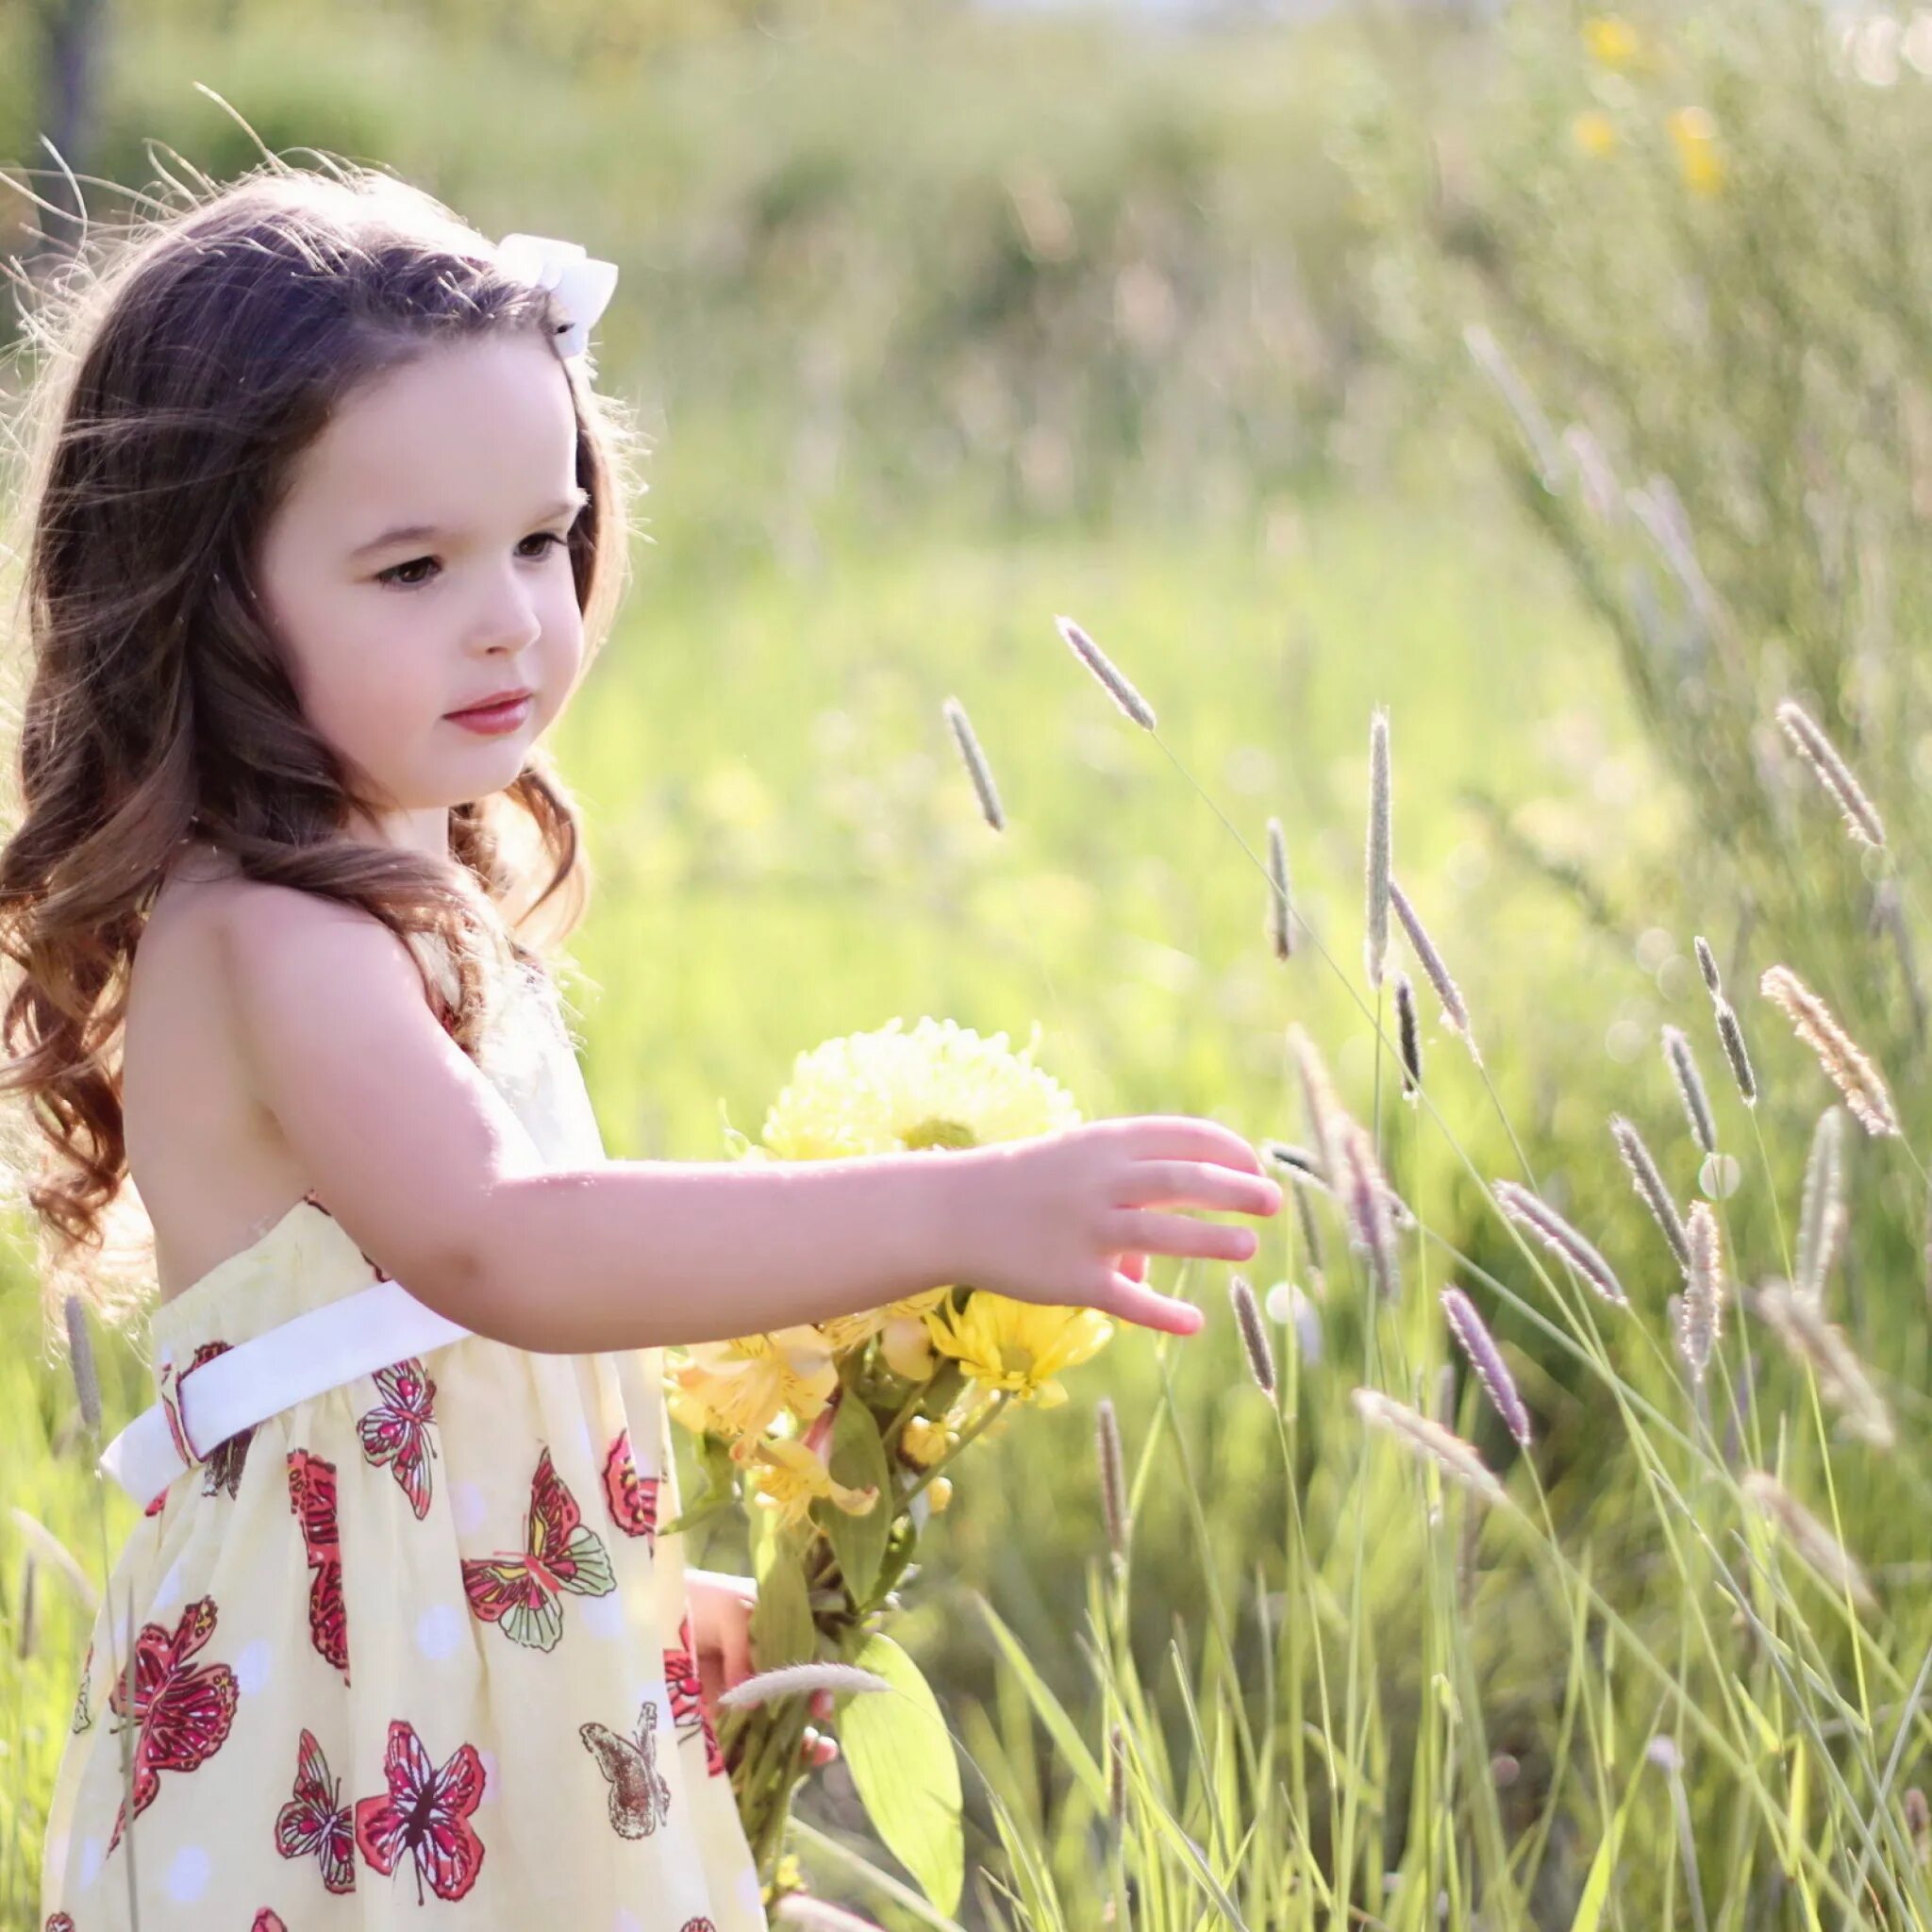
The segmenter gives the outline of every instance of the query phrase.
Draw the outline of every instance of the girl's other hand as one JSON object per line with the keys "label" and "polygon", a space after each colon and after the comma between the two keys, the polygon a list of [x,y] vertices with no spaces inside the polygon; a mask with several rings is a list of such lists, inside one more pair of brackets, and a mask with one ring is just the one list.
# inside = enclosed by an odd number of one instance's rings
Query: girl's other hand
{"label": "girl's other hand", "polygon": [[[715,1726],[719,1714],[716,1700],[720,1693],[756,1674],[751,1650],[749,1624],[758,1588],[754,1578],[688,1568],[685,1576],[691,1610],[692,1634],[703,1703]],[[808,1724],[801,1751],[811,1768],[821,1768],[840,1756],[837,1740]],[[813,1716],[826,1721],[834,1714],[831,1691],[814,1691],[808,1707]]]}

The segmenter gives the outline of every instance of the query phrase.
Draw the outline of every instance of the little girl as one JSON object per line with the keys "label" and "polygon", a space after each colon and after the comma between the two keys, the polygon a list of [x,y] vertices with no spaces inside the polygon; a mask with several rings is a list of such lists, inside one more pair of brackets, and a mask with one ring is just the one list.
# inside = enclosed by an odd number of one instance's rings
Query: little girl
{"label": "little girl", "polygon": [[570,700],[620,597],[627,530],[620,413],[591,386],[583,350],[616,273],[573,244],[519,235],[493,245],[425,195],[377,173],[268,165],[131,233],[97,276],[67,283],[43,318],[24,551],[31,681],[22,715],[18,826],[0,857],[0,944],[20,973],[6,1008],[7,1076],[51,1143],[30,1193],[59,1270],[98,1294],[104,1224],[131,1171],[153,1238],[155,1401],[102,1458],[146,1510],[113,1566],[75,1702],[44,1841],[47,1932],[318,1932],[425,1924],[626,1932],[751,1932],[766,1915],[712,1722],[717,1688],[749,1674],[749,1582],[687,1569],[670,1522],[681,1507],[660,1385],[662,1349],[844,1316],[954,1281],[1192,1334],[1199,1311],[1145,1285],[1150,1254],[1247,1259],[1255,1233],[1158,1207],[1274,1213],[1280,1195],[1241,1137],[1191,1116],[1137,1116],[986,1148],[781,1165],[612,1160],[604,1152],[547,958],[583,910],[577,815],[539,741]]}

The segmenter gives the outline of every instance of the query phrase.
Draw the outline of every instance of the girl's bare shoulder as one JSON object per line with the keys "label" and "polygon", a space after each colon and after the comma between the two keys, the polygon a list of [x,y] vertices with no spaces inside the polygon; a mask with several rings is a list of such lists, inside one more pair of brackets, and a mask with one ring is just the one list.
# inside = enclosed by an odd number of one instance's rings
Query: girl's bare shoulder
{"label": "girl's bare shoulder", "polygon": [[256,1239],[301,1196],[307,1185],[254,1087],[236,1027],[223,953],[223,921],[239,898],[255,891],[220,851],[197,841],[182,846],[154,895],[130,969],[123,1045],[123,1108],[130,1170],[155,1234],[155,1267],[164,1300]]}

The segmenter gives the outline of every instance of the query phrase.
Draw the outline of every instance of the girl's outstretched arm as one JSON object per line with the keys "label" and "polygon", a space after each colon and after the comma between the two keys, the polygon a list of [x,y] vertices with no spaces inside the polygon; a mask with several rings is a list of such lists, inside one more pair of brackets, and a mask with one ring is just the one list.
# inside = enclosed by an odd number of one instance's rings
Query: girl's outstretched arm
{"label": "girl's outstretched arm", "polygon": [[218,911],[221,957],[256,1093],[308,1183],[358,1244],[423,1302],[472,1330],[534,1352],[578,1352],[726,1339],[858,1311],[949,1282],[957,1188],[947,1157],[911,1154],[804,1163],[616,1161],[595,1168],[549,1172],[509,1106],[436,1021],[406,944],[366,913],[292,889],[238,881]]}
{"label": "girl's outstretched arm", "polygon": [[984,1147],[800,1162],[619,1162],[550,1172],[512,1110],[436,1023],[408,948],[369,914],[294,891],[250,883],[222,901],[222,958],[258,1095],[293,1166],[368,1254],[430,1307],[474,1331],[536,1352],[577,1352],[732,1339],[853,1313],[956,1282],[1037,1303],[1085,1307],[1184,1336],[1201,1328],[1199,1308],[1147,1287],[1140,1257],[1159,1254],[1246,1262],[1257,1251],[1255,1232],[1155,1209],[1201,1207],[1271,1217],[1282,1202],[1251,1143],[1213,1120],[1167,1114],[1109,1119]]}

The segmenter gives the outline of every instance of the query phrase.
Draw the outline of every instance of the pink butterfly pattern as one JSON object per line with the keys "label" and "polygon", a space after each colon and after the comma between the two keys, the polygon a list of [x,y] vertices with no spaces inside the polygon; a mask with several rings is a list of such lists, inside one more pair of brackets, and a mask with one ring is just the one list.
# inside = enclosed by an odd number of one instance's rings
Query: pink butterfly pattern
{"label": "pink butterfly pattern", "polygon": [[431,1461],[436,1453],[433,1436],[435,1383],[426,1374],[420,1360],[412,1357],[374,1373],[373,1378],[383,1400],[360,1419],[358,1426],[365,1460],[375,1466],[389,1465],[419,1521],[427,1516],[432,1495]]}
{"label": "pink butterfly pattern", "polygon": [[701,1733],[704,1738],[708,1775],[726,1775],[727,1769],[708,1709],[703,1702],[702,1676],[693,1656],[690,1615],[687,1611],[679,1625],[679,1646],[664,1650],[665,1672],[671,1693],[673,1724],[681,1742]]}
{"label": "pink butterfly pattern", "polygon": [[[225,1663],[191,1663],[215,1631],[218,1610],[211,1597],[189,1603],[173,1633],[158,1624],[144,1624],[136,1640],[130,1669],[117,1678],[108,1699],[111,1714],[139,1725],[132,1759],[133,1808],[135,1816],[145,1810],[158,1791],[158,1772],[192,1773],[219,1749],[228,1736],[240,1695],[234,1672]],[[110,1853],[120,1840],[127,1818],[123,1800],[108,1845]]]}
{"label": "pink butterfly pattern", "polygon": [[479,1753],[469,1743],[461,1744],[442,1766],[436,1768],[411,1724],[399,1719],[390,1723],[385,1761],[387,1793],[358,1801],[355,1807],[355,1838],[365,1860],[376,1873],[391,1876],[407,1855],[414,1863],[419,1905],[425,1901],[424,1886],[443,1901],[461,1899],[472,1890],[484,1862],[485,1847],[469,1820],[482,1800],[486,1780]]}
{"label": "pink butterfly pattern", "polygon": [[276,1816],[275,1845],[282,1857],[293,1859],[313,1855],[318,1860],[325,1889],[333,1895],[353,1891],[355,1836],[351,1807],[339,1802],[340,1783],[332,1778],[316,1737],[305,1727],[300,1733],[293,1795]]}
{"label": "pink butterfly pattern", "polygon": [[612,1443],[604,1470],[604,1486],[610,1515],[617,1527],[627,1537],[646,1539],[647,1548],[654,1549],[659,1504],[660,1477],[641,1477],[636,1469],[627,1430],[621,1432]]}
{"label": "pink butterfly pattern", "polygon": [[517,1644],[545,1652],[554,1650],[562,1633],[561,1593],[604,1597],[617,1588],[614,1571],[603,1541],[582,1523],[577,1503],[556,1473],[547,1447],[541,1451],[533,1482],[530,1510],[525,1520],[524,1552],[461,1561],[464,1588],[474,1613],[482,1621],[496,1624]]}

